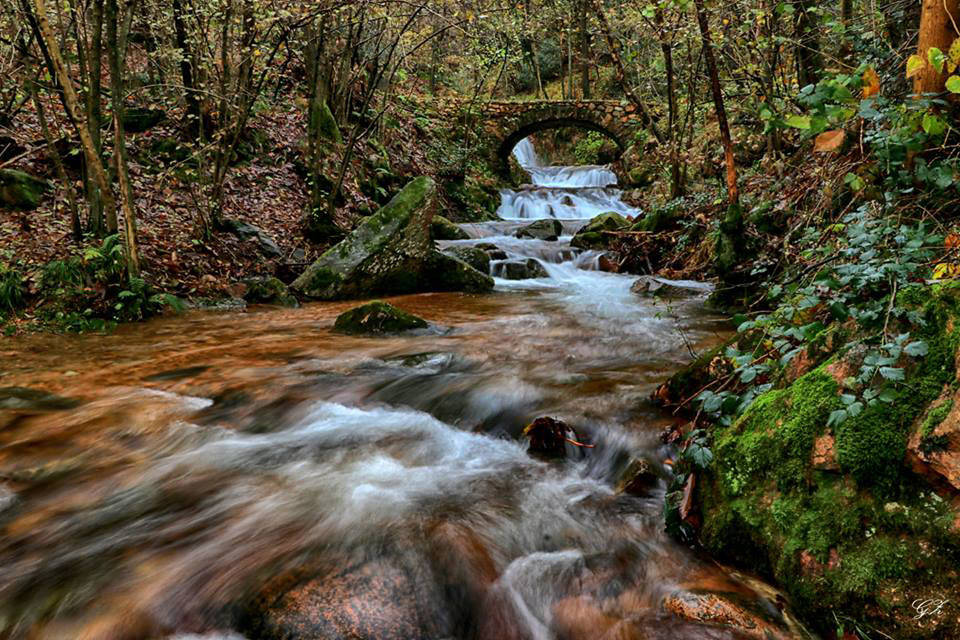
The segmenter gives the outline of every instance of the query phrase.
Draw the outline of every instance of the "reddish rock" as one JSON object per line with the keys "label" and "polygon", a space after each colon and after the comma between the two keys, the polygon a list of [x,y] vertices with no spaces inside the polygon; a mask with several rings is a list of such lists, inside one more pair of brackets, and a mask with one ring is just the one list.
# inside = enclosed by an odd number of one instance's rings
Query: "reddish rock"
{"label": "reddish rock", "polygon": [[[929,414],[921,416],[914,427],[907,449],[907,462],[913,471],[927,478],[936,486],[948,485],[954,491],[960,490],[960,392],[952,398],[953,405],[946,417],[928,433],[924,433],[924,422]],[[943,397],[932,406],[942,406],[942,403],[950,401],[949,397]]]}
{"label": "reddish rock", "polygon": [[815,469],[827,471],[839,471],[840,468],[836,458],[836,454],[835,439],[832,433],[826,433],[816,438],[814,442],[811,464]]}
{"label": "reddish rock", "polygon": [[665,611],[679,617],[692,621],[730,628],[736,632],[738,638],[747,638],[761,640],[784,640],[795,637],[783,628],[781,622],[748,605],[739,594],[692,591],[677,591],[664,598],[662,606]]}

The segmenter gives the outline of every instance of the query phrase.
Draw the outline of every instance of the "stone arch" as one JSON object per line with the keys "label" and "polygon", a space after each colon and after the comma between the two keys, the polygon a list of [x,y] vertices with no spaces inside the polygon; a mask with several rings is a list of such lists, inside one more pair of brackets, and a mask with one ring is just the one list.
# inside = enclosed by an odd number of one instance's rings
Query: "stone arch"
{"label": "stone arch", "polygon": [[626,149],[627,145],[621,136],[601,124],[588,119],[563,117],[564,118],[551,118],[540,120],[521,126],[503,139],[497,150],[497,167],[502,177],[510,178],[510,168],[509,163],[512,151],[518,143],[532,134],[558,128],[571,127],[600,133],[604,135],[615,143],[621,155]]}

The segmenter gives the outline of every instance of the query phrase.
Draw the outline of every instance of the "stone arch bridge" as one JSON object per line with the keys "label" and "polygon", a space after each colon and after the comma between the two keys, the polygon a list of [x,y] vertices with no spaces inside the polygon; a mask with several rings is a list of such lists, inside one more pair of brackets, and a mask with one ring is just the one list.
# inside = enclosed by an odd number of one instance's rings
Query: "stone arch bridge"
{"label": "stone arch bridge", "polygon": [[510,176],[509,160],[511,152],[518,142],[530,135],[541,131],[563,127],[573,127],[602,133],[615,142],[621,154],[635,141],[637,132],[644,127],[644,121],[636,106],[626,101],[597,100],[593,101],[494,101],[479,103],[475,108],[481,133],[482,143],[492,168],[505,178]]}

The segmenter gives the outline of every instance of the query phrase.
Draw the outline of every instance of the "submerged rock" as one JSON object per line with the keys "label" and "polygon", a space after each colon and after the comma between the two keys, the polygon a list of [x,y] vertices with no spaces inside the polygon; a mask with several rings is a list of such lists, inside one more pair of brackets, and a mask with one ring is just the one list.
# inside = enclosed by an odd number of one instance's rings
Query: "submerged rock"
{"label": "submerged rock", "polygon": [[574,429],[562,420],[549,417],[540,417],[525,427],[522,433],[522,437],[528,440],[528,454],[548,458],[567,458],[567,446],[587,448],[592,448],[592,445],[586,445],[579,441],[579,437]]}
{"label": "submerged rock", "polygon": [[556,241],[563,232],[563,225],[558,220],[552,219],[543,219],[535,222],[520,229],[515,232],[515,237],[520,238],[529,238],[550,241]]}
{"label": "submerged rock", "polygon": [[297,299],[290,292],[287,286],[276,277],[258,278],[245,280],[246,291],[243,297],[249,304],[264,304],[295,308],[299,306]]}
{"label": "submerged rock", "polygon": [[10,169],[0,169],[0,204],[11,209],[28,210],[37,209],[43,196],[50,187],[48,182],[21,171]]}
{"label": "submerged rock", "polygon": [[431,224],[431,234],[434,240],[465,240],[471,237],[458,226],[443,216],[435,215]]}
{"label": "submerged rock", "polygon": [[489,274],[491,257],[483,250],[477,247],[463,246],[448,249],[444,253],[468,264],[482,274]]}
{"label": "submerged rock", "polygon": [[421,177],[412,181],[386,205],[365,220],[341,242],[327,251],[290,286],[293,290],[310,298],[327,300],[430,291],[454,291],[483,292],[493,288],[493,280],[459,260],[436,251],[430,236],[430,224],[434,215],[435,185],[431,178]]}
{"label": "submerged rock", "polygon": [[337,317],[333,328],[334,332],[354,335],[359,334],[380,334],[399,333],[415,329],[428,328],[428,323],[424,320],[382,301],[376,300],[346,312]]}
{"label": "submerged rock", "polygon": [[514,260],[502,262],[496,265],[493,272],[499,277],[510,280],[521,280],[528,279],[545,278],[549,277],[547,271],[539,261],[533,258],[525,260]]}
{"label": "submerged rock", "polygon": [[627,464],[619,475],[615,485],[616,492],[637,496],[643,496],[656,486],[658,479],[649,462],[641,458],[632,458]]}
{"label": "submerged rock", "polygon": [[603,232],[613,232],[625,230],[629,227],[630,223],[624,216],[614,212],[609,212],[595,217],[577,232],[571,241],[571,246],[581,249],[607,249],[613,236]]}
{"label": "submerged rock", "polygon": [[31,411],[59,411],[78,407],[80,403],[77,399],[67,398],[36,389],[21,387],[2,387],[0,391],[0,410]]}

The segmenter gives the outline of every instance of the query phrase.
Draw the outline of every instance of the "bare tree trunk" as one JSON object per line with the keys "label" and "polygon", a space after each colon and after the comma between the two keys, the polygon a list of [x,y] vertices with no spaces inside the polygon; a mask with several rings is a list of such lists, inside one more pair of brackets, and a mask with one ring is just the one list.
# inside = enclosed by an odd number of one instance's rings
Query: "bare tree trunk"
{"label": "bare tree trunk", "polygon": [[175,41],[181,57],[180,61],[181,79],[184,86],[184,98],[186,103],[189,129],[202,141],[206,134],[199,96],[196,85],[196,70],[193,61],[194,57],[189,46],[188,37],[182,0],[172,0],[172,9],[175,31]]}
{"label": "bare tree trunk", "polygon": [[668,104],[668,127],[667,136],[670,147],[671,165],[671,200],[681,197],[684,191],[683,186],[676,132],[677,108],[673,62],[672,43],[663,32],[663,11],[658,11],[656,15],[657,24],[660,30],[661,51],[664,59]]}
{"label": "bare tree trunk", "polygon": [[712,94],[725,155],[727,188],[728,194],[728,210],[720,226],[716,248],[716,268],[723,281],[729,281],[737,264],[742,257],[743,239],[743,218],[739,198],[739,192],[733,145],[719,77],[719,72],[714,53],[711,35],[703,0],[694,0],[694,4],[701,37],[704,56],[710,77]]}
{"label": "bare tree trunk", "polygon": [[581,48],[580,52],[581,64],[581,97],[585,100],[589,100],[591,96],[590,73],[591,58],[590,49],[590,36],[588,27],[589,13],[589,4],[590,0],[584,0],[581,7],[579,29],[580,27],[580,42]]}
{"label": "bare tree trunk", "polygon": [[914,91],[917,95],[942,93],[947,74],[938,72],[927,62],[929,49],[935,47],[946,52],[958,35],[957,26],[960,21],[960,12],[958,12],[958,0],[923,0],[918,39],[918,53],[925,63],[923,69],[914,78]]}
{"label": "bare tree trunk", "polygon": [[799,84],[801,87],[817,83],[822,65],[819,44],[819,36],[812,9],[814,4],[813,0],[795,0],[794,4],[795,34],[796,43],[795,52]]}
{"label": "bare tree trunk", "polygon": [[[125,111],[124,62],[128,27],[120,24],[121,20],[116,0],[106,0],[106,14],[111,82],[114,141],[114,160],[120,191],[124,222],[127,276],[131,279],[140,277],[139,251],[136,238],[137,232],[137,218],[135,210],[134,196],[130,180],[123,120]],[[129,7],[125,15],[130,16]]]}
{"label": "bare tree trunk", "polygon": [[30,81],[31,95],[41,131],[47,144],[47,153],[54,163],[58,178],[63,185],[65,190],[70,214],[72,235],[75,241],[80,242],[83,234],[76,194],[60,154],[56,147],[56,140],[49,128],[43,105],[38,96],[36,82]]}
{"label": "bare tree trunk", "polygon": [[89,124],[81,110],[79,99],[73,87],[72,79],[67,71],[62,54],[48,19],[45,0],[33,0],[38,27],[46,46],[50,61],[53,66],[53,75],[56,76],[63,92],[64,104],[80,138],[88,168],[92,173],[99,189],[104,208],[108,215],[116,216],[116,204],[107,174],[95,147]]}

